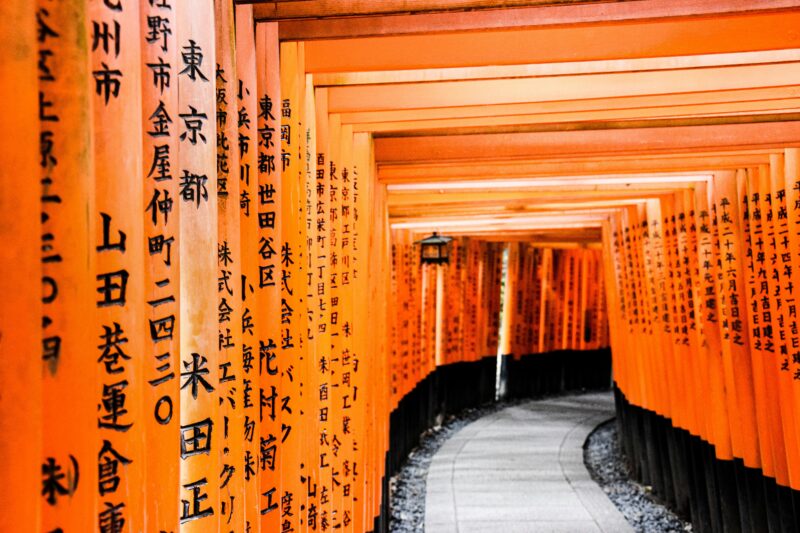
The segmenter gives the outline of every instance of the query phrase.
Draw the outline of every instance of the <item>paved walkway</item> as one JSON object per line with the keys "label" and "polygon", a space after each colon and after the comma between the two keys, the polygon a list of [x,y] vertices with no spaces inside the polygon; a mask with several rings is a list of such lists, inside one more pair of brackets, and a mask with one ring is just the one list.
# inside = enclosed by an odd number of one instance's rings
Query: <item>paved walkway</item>
{"label": "paved walkway", "polygon": [[488,415],[464,427],[442,446],[432,460],[427,479],[425,532],[430,533],[470,533],[481,532],[504,533],[539,532],[576,533],[591,532],[626,533],[634,531],[584,468],[582,446],[587,436],[596,426],[614,415],[613,398],[610,393],[591,393],[529,402]]}

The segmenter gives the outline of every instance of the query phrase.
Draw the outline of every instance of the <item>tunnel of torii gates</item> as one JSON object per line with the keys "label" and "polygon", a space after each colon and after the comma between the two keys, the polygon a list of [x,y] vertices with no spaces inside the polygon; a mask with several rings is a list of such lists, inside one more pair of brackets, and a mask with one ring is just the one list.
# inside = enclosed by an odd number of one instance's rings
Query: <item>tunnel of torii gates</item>
{"label": "tunnel of torii gates", "polygon": [[[437,0],[234,2],[221,0],[5,0],[0,3],[0,229],[2,268],[0,279],[0,442],[3,532],[354,531],[387,530],[388,480],[422,432],[447,414],[494,399],[497,354],[508,370],[507,393],[515,397],[612,385],[610,352],[622,439],[634,475],[705,531],[798,531],[800,475],[800,341],[796,300],[800,245],[800,2],[788,0],[641,0],[621,2]],[[422,266],[417,241],[435,230],[452,238],[449,264]]]}

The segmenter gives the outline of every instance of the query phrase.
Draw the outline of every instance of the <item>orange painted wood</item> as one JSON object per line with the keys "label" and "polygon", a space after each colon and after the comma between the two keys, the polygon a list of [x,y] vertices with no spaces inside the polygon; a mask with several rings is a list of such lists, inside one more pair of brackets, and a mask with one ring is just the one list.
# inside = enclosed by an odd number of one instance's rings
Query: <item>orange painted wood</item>
{"label": "orange painted wood", "polygon": [[[786,225],[788,229],[789,247],[791,254],[790,264],[792,275],[799,269],[797,252],[800,248],[800,243],[797,238],[798,233],[798,208],[800,207],[798,193],[800,189],[800,169],[798,165],[798,149],[786,149],[783,158],[783,172],[776,171],[776,175],[773,179],[778,190],[783,187],[785,191],[786,219]],[[791,291],[788,284],[784,293],[787,316],[786,326],[789,331],[789,366],[792,379],[795,383],[800,376],[797,357],[800,346],[797,339],[797,306],[794,295],[795,291],[793,281]],[[794,384],[793,389],[795,413],[800,407],[798,400],[800,396],[800,389]],[[790,470],[790,480],[792,488],[797,487],[796,474]],[[795,443],[800,429],[796,425],[795,434]],[[772,165],[777,165],[780,161],[774,161]],[[788,438],[793,438],[790,433]],[[783,183],[779,183],[782,177]]]}
{"label": "orange painted wood", "polygon": [[[95,306],[89,295],[96,289],[93,274],[94,255],[84,252],[94,245],[87,214],[94,206],[94,167],[92,159],[92,117],[90,111],[89,51],[84,40],[87,22],[86,2],[40,3],[37,15],[39,58],[46,58],[38,63],[38,114],[24,119],[40,128],[40,152],[36,160],[40,183],[40,204],[30,209],[41,214],[39,221],[30,221],[30,228],[39,232],[42,265],[27,269],[23,260],[5,271],[38,272],[43,285],[24,305],[30,308],[33,301],[42,303],[41,329],[37,328],[34,338],[41,339],[41,347],[19,352],[26,355],[35,377],[31,378],[13,368],[8,370],[27,387],[30,378],[35,390],[25,392],[28,399],[42,387],[40,420],[38,401],[34,401],[35,424],[42,424],[40,467],[29,472],[42,472],[36,492],[41,503],[41,516],[18,514],[17,527],[7,526],[9,530],[25,528],[28,521],[41,519],[42,530],[49,531],[59,527],[72,530],[91,530],[97,520],[96,507],[98,433],[96,414],[97,404],[95,384],[99,375],[96,358],[85,356],[98,350],[96,333],[85,325],[94,320]],[[3,176],[4,183],[12,183],[25,173],[23,161],[16,165],[4,158],[3,166],[21,174],[15,178]],[[38,450],[41,442],[35,438],[10,451],[15,458],[20,449],[33,445],[33,451]],[[24,203],[14,206],[2,206],[19,217],[23,215]],[[5,237],[7,244],[25,237],[24,229]],[[25,190],[17,189],[16,193],[3,194],[4,198],[24,199]],[[10,102],[24,106],[25,96],[16,95]],[[24,285],[9,289],[9,295],[24,290]],[[19,479],[10,484],[15,490],[26,481]],[[18,122],[9,133],[21,134]],[[15,222],[4,221],[4,227],[15,228]],[[35,363],[34,355],[41,355],[41,366]],[[3,336],[15,334],[3,326]],[[15,353],[4,353],[5,357],[13,361]],[[27,413],[27,406],[20,403],[17,408]],[[11,246],[18,254],[22,247]],[[59,481],[58,474],[67,476]],[[21,241],[33,245],[34,241]]]}
{"label": "orange painted wood", "polygon": [[180,432],[180,300],[180,267],[178,210],[180,173],[178,156],[179,138],[178,76],[180,59],[177,35],[177,6],[174,2],[160,5],[140,1],[140,34],[142,71],[143,179],[146,210],[144,223],[145,247],[145,292],[148,333],[145,338],[144,367],[145,380],[144,433],[148,442],[162,442],[157,453],[146,453],[145,482],[148,487],[145,513],[146,529],[173,531],[179,528],[179,470],[180,440],[174,436]]}
{"label": "orange painted wood", "polygon": [[[749,2],[675,0],[671,1],[648,2],[630,6],[623,2],[606,3],[601,6],[577,3],[572,5],[530,5],[523,7],[507,7],[503,9],[479,9],[440,13],[441,4],[437,4],[437,12],[407,13],[405,4],[402,13],[391,14],[391,4],[365,3],[366,9],[359,13],[352,12],[316,11],[315,14],[325,13],[321,19],[304,18],[294,21],[291,16],[281,20],[281,38],[285,40],[306,40],[405,34],[434,33],[442,31],[470,31],[494,28],[515,28],[615,21],[635,21],[639,19],[653,19],[744,12],[756,9],[760,11],[790,9],[798,4],[791,0],[781,0],[754,3]],[[257,17],[270,19],[282,11],[283,5],[255,6]]]}
{"label": "orange painted wood", "polygon": [[302,177],[303,173],[301,120],[302,110],[302,81],[298,66],[301,53],[297,44],[282,44],[280,61],[281,99],[281,191],[283,195],[281,203],[282,232],[281,257],[283,268],[281,283],[281,329],[280,358],[281,363],[280,384],[272,401],[281,423],[279,439],[282,445],[279,459],[281,472],[279,498],[274,501],[279,502],[280,524],[282,528],[299,528],[300,505],[304,498],[304,487],[298,475],[303,464],[301,414],[304,404],[301,384],[305,382],[305,361],[306,345],[304,323],[305,309],[302,304],[306,281],[303,277],[305,239],[304,234]]}
{"label": "orange painted wood", "polygon": [[[220,523],[234,531],[245,530],[245,478],[251,477],[247,469],[255,467],[255,460],[245,461],[244,413],[245,403],[254,404],[253,385],[246,386],[244,371],[245,340],[255,337],[251,313],[245,314],[244,296],[244,262],[246,258],[239,206],[242,191],[247,190],[239,178],[243,154],[248,145],[246,140],[240,139],[239,116],[239,71],[233,3],[227,0],[214,0],[216,56],[215,80],[217,140],[216,147],[217,201],[216,278],[223,281],[217,283],[217,319],[219,359],[219,395],[220,445],[217,451],[219,470]],[[248,345],[251,355],[253,342],[249,340]]]}
{"label": "orange painted wood", "polygon": [[775,308],[772,323],[776,357],[773,363],[773,371],[777,373],[779,403],[783,433],[783,440],[787,462],[787,476],[783,480],[786,486],[797,486],[800,460],[797,437],[796,408],[794,401],[794,390],[795,386],[790,364],[790,345],[800,343],[800,338],[788,327],[791,317],[789,308],[793,290],[793,284],[791,280],[791,250],[789,242],[788,213],[785,201],[785,184],[784,175],[785,167],[783,156],[776,154],[771,160],[771,164],[760,173],[760,184],[765,192],[763,214],[766,218],[770,249],[768,258],[770,262],[768,270]]}
{"label": "orange painted wood", "polygon": [[257,81],[256,34],[251,7],[238,5],[235,10],[236,60],[236,87],[239,164],[239,187],[238,210],[241,246],[241,266],[242,280],[240,288],[243,309],[241,317],[242,343],[240,354],[242,368],[243,414],[240,427],[233,429],[234,434],[243,438],[242,470],[244,478],[244,527],[257,530],[260,520],[261,478],[267,462],[262,462],[260,407],[260,392],[262,388],[258,368],[261,346],[266,340],[264,332],[265,321],[257,311],[263,304],[261,297],[261,278],[259,270],[259,212],[258,89]]}
{"label": "orange painted wood", "polygon": [[731,419],[739,422],[731,427],[731,436],[734,455],[741,457],[747,466],[758,467],[762,466],[761,435],[757,419],[752,365],[748,351],[750,334],[746,314],[748,310],[746,299],[747,282],[744,272],[745,250],[741,241],[740,208],[736,174],[731,172],[716,173],[714,180],[714,209],[719,233],[724,294],[721,299],[723,311],[728,319],[723,321],[723,342],[723,361],[726,377],[726,386],[732,386],[735,402],[728,405]]}
{"label": "orange painted wood", "polygon": [[[332,272],[334,257],[338,257],[337,250],[331,246],[331,227],[333,214],[338,205],[332,201],[331,176],[329,170],[329,147],[330,143],[328,122],[327,89],[315,89],[315,151],[312,166],[311,194],[315,208],[309,213],[309,227],[313,233],[312,266],[309,277],[309,313],[313,313],[316,323],[313,331],[316,347],[316,355],[314,361],[314,370],[318,386],[313,392],[316,404],[314,414],[318,422],[319,442],[317,463],[319,468],[318,483],[330,494],[332,487],[331,464],[333,457],[330,441],[334,430],[333,413],[336,407],[333,400],[334,383],[331,371],[332,321],[332,288],[335,281],[332,277]],[[327,503],[317,503],[317,513],[331,515],[332,506],[329,497]]]}
{"label": "orange painted wood", "polygon": [[[177,13],[177,38],[181,59],[178,66],[179,116],[173,119],[180,134],[178,175],[180,196],[176,200],[180,221],[180,334],[180,373],[176,372],[181,381],[180,414],[182,452],[180,462],[180,520],[182,532],[217,530],[223,522],[219,478],[221,470],[220,453],[223,445],[224,423],[219,410],[220,382],[222,378],[218,329],[208,319],[218,316],[218,286],[230,287],[236,280],[218,279],[217,246],[218,234],[216,152],[215,89],[216,67],[214,3],[210,0],[194,1],[180,0],[175,2]],[[202,127],[194,130],[195,121],[201,121]]]}
{"label": "orange painted wood", "polygon": [[[91,328],[97,339],[98,382],[94,384],[99,438],[94,443],[99,465],[106,466],[96,485],[98,525],[124,522],[128,528],[135,530],[144,528],[144,496],[141,489],[145,481],[144,434],[144,396],[146,388],[144,353],[147,328],[145,321],[145,268],[144,223],[145,219],[142,177],[142,94],[140,41],[140,15],[138,2],[128,2],[123,10],[114,9],[101,0],[88,3],[87,31],[92,42],[90,57],[94,91],[92,95],[96,202],[90,215],[92,250],[95,255],[95,290],[92,296],[97,310]],[[120,43],[118,35],[132,35],[132,39]],[[109,40],[103,37],[109,29]]]}
{"label": "orange painted wood", "polygon": [[[280,481],[281,431],[277,394],[280,383],[280,369],[279,352],[282,341],[283,323],[278,317],[278,311],[281,307],[282,273],[282,198],[280,122],[282,104],[277,29],[276,24],[257,24],[256,29],[256,65],[258,104],[258,191],[256,212],[258,217],[258,305],[255,310],[255,317],[262,331],[258,351],[259,395],[259,421],[261,429],[259,440],[260,494],[259,505],[261,531],[279,530],[281,491]],[[271,403],[263,406],[264,398],[272,398]]]}
{"label": "orange painted wood", "polygon": [[727,404],[732,401],[733,391],[727,392],[723,362],[724,354],[722,346],[721,322],[724,318],[722,308],[722,292],[719,284],[722,274],[718,266],[720,260],[719,232],[710,201],[713,193],[713,182],[697,186],[695,193],[695,223],[697,227],[697,254],[699,283],[697,287],[698,313],[702,347],[706,353],[710,404],[710,426],[709,430],[710,442],[714,442],[716,457],[730,461],[733,457],[730,432],[732,422]]}
{"label": "orange painted wood", "polygon": [[306,67],[309,72],[343,72],[493,65],[526,64],[548,62],[732,52],[750,50],[763,50],[794,47],[800,37],[794,30],[799,13],[753,13],[734,16],[669,20],[640,21],[635,23],[613,22],[591,25],[591,32],[582,27],[552,27],[507,31],[459,32],[423,35],[342,39],[310,42]]}
{"label": "orange painted wood", "polygon": [[[48,504],[41,495],[42,479],[37,474],[44,464],[42,452],[42,368],[40,364],[31,364],[31,355],[41,353],[42,270],[36,247],[4,246],[0,256],[0,263],[6,275],[1,278],[0,287],[6,297],[0,309],[0,354],[6,362],[7,369],[0,377],[0,385],[6,393],[0,399],[0,449],[5,457],[15,457],[0,472],[0,479],[6,486],[15,488],[8,495],[7,506],[15,512],[0,513],[0,529],[12,531],[20,526],[20,519],[30,529],[38,530],[42,526],[41,509]],[[14,137],[0,142],[0,236],[7,243],[19,238],[22,242],[35,243],[42,237],[39,219],[41,190],[34,178],[40,174],[37,149],[40,131],[37,83],[36,3],[19,0],[3,3],[0,8],[0,33],[7,44],[0,53],[0,94],[5,102],[14,102],[0,117],[0,124],[5,132],[14,132]],[[66,456],[57,463],[63,468],[72,468]],[[79,488],[91,495],[94,490],[90,484]],[[27,176],[26,186],[20,185],[19,176]]]}

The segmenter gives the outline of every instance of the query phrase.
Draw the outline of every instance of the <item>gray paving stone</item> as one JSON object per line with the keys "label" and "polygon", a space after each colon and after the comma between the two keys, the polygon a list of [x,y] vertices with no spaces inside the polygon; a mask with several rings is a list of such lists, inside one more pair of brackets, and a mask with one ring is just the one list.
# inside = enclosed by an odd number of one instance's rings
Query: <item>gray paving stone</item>
{"label": "gray paving stone", "polygon": [[493,413],[466,426],[441,447],[432,460],[427,479],[425,528],[427,533],[445,533],[588,532],[627,533],[633,530],[603,492],[591,479],[583,464],[582,445],[591,429],[614,414],[613,397],[605,392],[529,402]]}

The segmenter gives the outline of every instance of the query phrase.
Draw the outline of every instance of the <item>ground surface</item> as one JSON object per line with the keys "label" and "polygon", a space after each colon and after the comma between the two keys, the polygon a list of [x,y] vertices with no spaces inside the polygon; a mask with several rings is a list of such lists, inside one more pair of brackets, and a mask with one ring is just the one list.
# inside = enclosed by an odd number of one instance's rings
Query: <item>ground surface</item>
{"label": "ground surface", "polygon": [[611,393],[593,393],[530,401],[496,411],[466,425],[445,442],[433,457],[427,474],[425,529],[426,533],[517,532],[604,532],[623,533],[633,530],[586,470],[583,460],[583,444],[592,429],[615,414]]}
{"label": "ground surface", "polygon": [[[426,433],[401,470],[391,481],[391,533],[454,531],[461,533],[490,530],[496,533],[532,532],[545,531],[578,533],[586,531],[686,532],[692,527],[653,499],[648,488],[630,480],[618,447],[615,423],[605,423],[614,413],[610,394],[594,393],[532,401],[505,402],[463,412]],[[432,508],[427,512],[428,526],[426,531],[426,497],[432,461],[432,489],[440,494],[429,499]],[[446,512],[453,516],[460,506],[480,509],[459,515],[457,520],[442,520],[439,513]],[[620,514],[609,508],[608,500],[599,490],[606,494],[628,522],[619,521]],[[537,476],[530,464],[545,465]],[[528,462],[532,455],[540,453],[543,461]],[[433,505],[437,497],[441,500],[438,509]],[[577,504],[575,511],[563,503]],[[600,512],[599,521],[592,518],[594,513]],[[601,488],[588,479],[588,474]]]}
{"label": "ground surface", "polygon": [[653,499],[648,488],[630,480],[627,467],[621,456],[617,436],[616,422],[612,421],[598,427],[589,437],[586,442],[584,455],[586,464],[592,476],[601,486],[605,492],[635,529],[639,533],[661,532],[668,533],[691,531],[691,524],[685,522]]}

